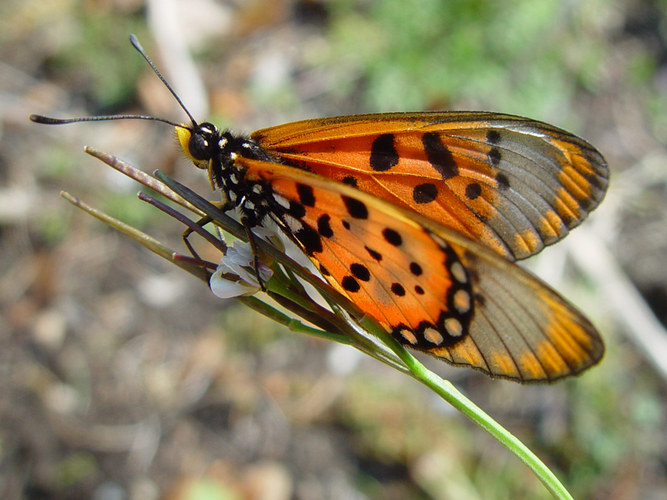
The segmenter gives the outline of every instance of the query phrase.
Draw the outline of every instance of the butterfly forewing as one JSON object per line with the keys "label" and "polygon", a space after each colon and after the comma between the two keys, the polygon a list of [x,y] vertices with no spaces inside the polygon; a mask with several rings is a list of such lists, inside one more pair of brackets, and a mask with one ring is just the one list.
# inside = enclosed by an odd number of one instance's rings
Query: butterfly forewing
{"label": "butterfly forewing", "polygon": [[257,131],[251,136],[278,160],[352,186],[397,205],[413,210],[482,243],[509,258],[525,258],[565,236],[569,229],[578,225],[603,198],[607,183],[607,167],[601,155],[585,141],[553,126],[519,117],[487,113],[435,112],[345,116],[301,121]]}
{"label": "butterfly forewing", "polygon": [[580,313],[546,285],[496,253],[446,227],[435,224],[419,216],[349,187],[287,166],[239,158],[239,163],[247,168],[246,179],[270,186],[272,214],[321,270],[325,279],[354,302],[364,314],[372,316],[398,340],[408,346],[437,356],[454,364],[471,366],[491,375],[521,381],[549,381],[577,373],[599,360],[602,354],[602,343],[595,329]]}

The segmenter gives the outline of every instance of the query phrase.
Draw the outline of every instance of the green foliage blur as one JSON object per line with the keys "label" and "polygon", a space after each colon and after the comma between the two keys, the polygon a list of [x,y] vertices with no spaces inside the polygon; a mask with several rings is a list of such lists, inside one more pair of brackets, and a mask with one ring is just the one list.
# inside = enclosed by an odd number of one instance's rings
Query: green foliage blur
{"label": "green foliage blur", "polygon": [[[294,2],[322,5],[327,22],[306,27],[289,17],[239,33],[221,32],[194,51],[208,91],[240,106],[239,115],[266,127],[281,113],[331,114],[440,109],[477,109],[529,116],[585,135],[609,158],[613,189],[639,189],[632,174],[617,188],[618,179],[646,154],[667,142],[667,103],[665,85],[667,1],[661,0],[511,0],[504,2],[477,0],[332,0]],[[192,303],[184,299],[173,311],[161,311],[160,335],[186,352],[190,347],[177,316],[203,302],[196,316],[204,325],[190,336],[219,331],[228,350],[206,394],[256,430],[271,418],[261,411],[277,407],[284,418],[322,386],[335,395],[321,415],[284,426],[292,430],[286,440],[312,432],[339,446],[345,470],[369,498],[386,498],[388,491],[402,492],[393,498],[468,498],[549,498],[534,477],[501,447],[451,411],[434,403],[413,381],[364,364],[358,374],[338,379],[325,368],[321,346],[280,329],[252,312],[217,303],[209,308],[201,288]],[[601,291],[580,283],[577,295],[562,289],[563,294],[584,305],[609,347],[601,364],[574,380],[543,387],[521,387],[440,366],[469,396],[521,438],[550,465],[576,498],[625,498],[659,489],[665,454],[664,385],[633,346],[619,335],[611,313],[598,303]],[[65,98],[47,102],[63,117],[70,107],[89,114],[142,111],[136,86],[149,71],[126,39],[135,32],[151,55],[157,52],[141,1],[54,0],[0,2],[0,53],[3,63],[59,89]],[[85,143],[96,146],[104,124],[85,124],[66,129],[36,131],[24,124],[23,148],[14,124],[4,128],[3,163],[13,180],[33,176],[41,215],[25,230],[64,254],[67,240],[90,242],[90,234],[71,235],[85,218],[54,198],[62,187],[149,233],[165,217],[135,199],[136,187],[114,186],[79,149]],[[74,304],[92,317],[77,319],[82,336],[70,325],[62,351],[48,354],[50,363],[78,373],[73,357],[91,364],[89,387],[103,387],[119,342],[131,343],[134,331],[103,337],[94,311],[132,293],[132,282],[112,291],[108,283],[83,296],[74,296],[79,285],[96,286],[83,274],[57,277],[64,290],[46,305],[56,312],[60,304]],[[12,460],[12,438],[34,430],[20,425],[34,420],[53,455],[36,457],[32,466],[53,471],[42,486],[53,498],[64,497],[63,491],[109,480],[101,472],[112,454],[78,448],[45,424],[52,415],[45,405],[26,406],[38,392],[17,375],[16,405],[31,419],[19,418],[0,439]],[[201,431],[178,404],[178,396],[152,401],[149,389],[136,399],[86,399],[66,377],[51,373],[38,344],[19,351],[26,363],[11,372],[41,374],[39,388],[57,382],[85,401],[89,421],[74,424],[94,428],[109,414],[132,415],[131,401],[140,401],[157,421],[189,426],[188,437]],[[165,456],[202,457],[202,462],[226,459],[205,440],[165,450],[169,435],[161,435],[153,471],[131,471],[118,466],[116,481],[125,484],[150,479],[162,488],[168,482],[160,462]],[[131,125],[120,123],[111,135],[131,152],[111,150],[145,169],[156,156],[177,163],[169,154],[153,133],[162,137],[172,133],[159,125],[143,128],[144,135],[124,135]],[[252,74],[268,50],[284,36],[293,58],[278,93],[261,94],[252,89]],[[148,260],[125,265],[133,251],[114,246],[113,253],[124,264],[118,279],[135,275],[139,284]],[[664,188],[656,182],[655,198],[636,196],[639,215],[664,212]],[[194,368],[171,359],[158,371],[165,380]],[[89,340],[113,345],[91,362],[84,347]],[[2,247],[24,259],[33,249],[22,249],[23,233]],[[131,388],[144,389],[141,375],[127,381],[122,369],[112,374]],[[321,78],[314,93],[303,92],[302,76]],[[210,2],[239,11],[252,2]],[[147,372],[147,359],[131,360],[142,375]],[[658,223],[649,235],[653,242],[665,229]],[[664,178],[664,162],[648,174]],[[25,276],[23,260],[9,276]],[[292,450],[305,446],[305,439],[289,443]],[[173,246],[177,248],[180,228],[174,228]],[[36,478],[25,472],[25,482],[32,487]],[[23,449],[17,446],[17,463],[25,458]],[[276,0],[253,0],[264,7]],[[606,203],[620,203],[616,193]],[[29,312],[45,306],[30,303]],[[186,166],[173,177],[184,178]]]}

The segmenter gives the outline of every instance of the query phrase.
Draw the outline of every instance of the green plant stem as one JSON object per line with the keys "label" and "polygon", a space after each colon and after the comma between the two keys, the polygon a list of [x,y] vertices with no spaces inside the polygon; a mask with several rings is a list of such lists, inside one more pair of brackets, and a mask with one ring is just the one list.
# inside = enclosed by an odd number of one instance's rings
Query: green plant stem
{"label": "green plant stem", "polygon": [[407,368],[410,375],[432,390],[451,405],[484,430],[516,456],[530,468],[555,498],[562,500],[573,500],[570,494],[554,474],[529,448],[476,405],[464,395],[450,382],[439,377],[429,370],[415,358],[400,344],[372,321],[362,321],[362,325],[374,334],[381,338],[386,345],[400,358]]}

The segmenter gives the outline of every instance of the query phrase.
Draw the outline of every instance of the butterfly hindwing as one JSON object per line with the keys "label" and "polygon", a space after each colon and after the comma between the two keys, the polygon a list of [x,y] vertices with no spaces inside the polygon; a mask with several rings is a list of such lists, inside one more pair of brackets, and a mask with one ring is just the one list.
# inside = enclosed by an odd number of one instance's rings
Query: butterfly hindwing
{"label": "butterfly hindwing", "polygon": [[597,150],[576,136],[547,124],[509,115],[469,112],[434,112],[360,115],[316,119],[290,123],[257,131],[252,136],[268,152],[278,160],[362,190],[396,205],[408,208],[486,245],[510,259],[527,257],[562,238],[594,209],[604,196],[608,180],[607,164]]}
{"label": "butterfly hindwing", "polygon": [[604,350],[603,342],[592,324],[578,311],[555,291],[523,269],[488,252],[481,252],[479,245],[460,239],[450,240],[450,245],[460,257],[470,276],[474,298],[474,317],[467,337],[460,343],[444,349],[434,349],[431,353],[454,364],[481,366],[485,372],[521,381],[551,381],[583,371],[601,358]]}
{"label": "butterfly hindwing", "polygon": [[470,282],[458,257],[444,240],[436,241],[426,229],[407,219],[396,219],[355,196],[348,196],[330,188],[332,183],[326,183],[322,186],[296,181],[279,175],[287,170],[280,169],[263,175],[273,177],[271,184],[273,195],[278,201],[273,214],[316,264],[325,278],[365,313],[374,317],[399,340],[413,347],[425,350],[458,342],[467,331],[472,311]]}
{"label": "butterfly hindwing", "polygon": [[598,361],[602,354],[602,343],[593,326],[573,307],[541,281],[487,248],[447,228],[347,186],[287,166],[239,158],[248,180],[270,186],[274,218],[278,219],[320,269],[326,280],[356,304],[363,313],[372,316],[403,344],[437,356],[453,364],[472,366],[491,375],[521,381],[550,381],[577,373]]}

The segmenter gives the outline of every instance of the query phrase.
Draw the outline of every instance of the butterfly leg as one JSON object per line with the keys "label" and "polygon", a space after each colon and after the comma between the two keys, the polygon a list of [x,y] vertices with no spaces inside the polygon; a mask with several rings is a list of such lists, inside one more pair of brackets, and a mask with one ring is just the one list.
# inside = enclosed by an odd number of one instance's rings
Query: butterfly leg
{"label": "butterfly leg", "polygon": [[[198,254],[190,242],[189,237],[194,232],[200,233],[205,231],[204,226],[211,222],[213,218],[206,216],[198,220],[195,225],[198,229],[190,227],[183,231],[181,236],[185,245],[194,259],[203,263],[205,262]],[[224,254],[226,254],[227,247],[225,243],[222,239],[216,238],[213,235],[207,234],[210,238],[205,239],[215,238],[216,247]]]}
{"label": "butterfly leg", "polygon": [[[204,226],[213,221],[213,219],[209,216],[204,216],[195,223],[196,229],[192,227],[188,227],[181,235],[183,241],[192,256],[197,260],[201,262],[205,262],[200,257],[192,245],[189,240],[189,236],[194,232],[204,235],[202,234]],[[220,250],[223,255],[226,254],[227,247],[222,237],[215,240],[215,246]],[[229,209],[227,202],[221,202],[211,201],[210,203],[220,210],[225,211]],[[208,236],[207,232],[206,236]]]}
{"label": "butterfly leg", "polygon": [[259,251],[255,237],[254,233],[252,232],[252,228],[247,217],[241,218],[241,223],[244,227],[253,256],[253,266],[255,274],[262,291],[266,291],[263,280],[261,277],[259,270],[260,262],[259,255]]}

